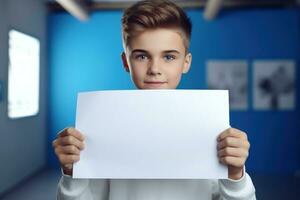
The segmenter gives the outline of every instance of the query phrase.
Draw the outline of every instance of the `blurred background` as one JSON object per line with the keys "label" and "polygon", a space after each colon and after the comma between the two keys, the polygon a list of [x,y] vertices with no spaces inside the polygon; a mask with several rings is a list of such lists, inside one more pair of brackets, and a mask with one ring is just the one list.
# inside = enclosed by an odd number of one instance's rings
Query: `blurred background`
{"label": "blurred background", "polygon": [[[122,11],[134,1],[100,0],[85,1],[67,0],[0,0],[0,199],[55,199],[57,186],[61,173],[51,144],[59,131],[65,127],[75,125],[75,113],[77,93],[82,91],[101,90],[135,89],[128,74],[123,70],[120,56],[122,52],[121,27]],[[190,50],[194,56],[190,72],[184,76],[179,89],[230,89],[230,119],[231,125],[247,132],[251,145],[250,156],[246,164],[246,169],[251,176],[257,191],[257,199],[298,199],[300,195],[300,122],[299,94],[300,26],[300,1],[292,0],[180,0],[175,1],[186,10],[193,24],[193,29]]]}

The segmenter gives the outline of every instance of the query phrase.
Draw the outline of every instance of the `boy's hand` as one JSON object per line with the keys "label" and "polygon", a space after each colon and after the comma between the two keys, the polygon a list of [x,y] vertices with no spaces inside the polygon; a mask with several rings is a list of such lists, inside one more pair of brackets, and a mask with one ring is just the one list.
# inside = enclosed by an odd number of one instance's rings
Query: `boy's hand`
{"label": "boy's hand", "polygon": [[80,152],[84,147],[84,137],[79,131],[74,128],[70,127],[71,128],[66,128],[59,133],[57,137],[52,143],[56,155],[65,174],[72,176],[73,163],[79,161],[80,157]]}
{"label": "boy's hand", "polygon": [[219,160],[219,161],[224,164],[229,166],[228,167],[229,178],[232,179],[238,180],[239,179],[243,176],[243,171],[244,165],[249,154],[250,143],[248,141],[246,133],[243,132],[237,129],[231,128],[229,128],[220,134],[217,139],[218,143],[217,147]]}

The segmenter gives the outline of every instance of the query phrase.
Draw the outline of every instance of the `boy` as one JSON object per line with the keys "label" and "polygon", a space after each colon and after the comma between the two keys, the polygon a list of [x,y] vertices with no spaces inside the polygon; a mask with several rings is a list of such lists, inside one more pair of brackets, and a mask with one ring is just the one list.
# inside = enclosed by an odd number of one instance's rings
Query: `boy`
{"label": "boy", "polygon": [[[255,194],[255,190],[250,177],[244,170],[244,165],[248,155],[250,145],[244,132],[233,128],[228,129],[221,133],[218,138],[218,157],[221,163],[228,166],[229,172],[229,179],[225,180],[134,180],[72,179],[72,164],[80,160],[80,152],[84,147],[84,135],[74,128],[66,128],[58,135],[57,139],[53,141],[53,147],[62,167],[63,175],[59,183],[58,190],[58,199],[82,199],[121,200],[126,199],[130,200],[135,199],[143,200],[154,199],[166,199],[171,200],[182,199],[186,200],[207,199],[239,199],[243,200],[256,199]],[[168,0],[147,0],[136,3],[125,11],[122,20],[123,30],[122,30],[124,50],[126,52],[122,54],[123,65],[126,71],[130,73],[132,80],[138,89],[174,89],[178,86],[182,74],[188,72],[191,64],[192,56],[188,51],[191,32],[191,24],[189,19],[180,7]]]}

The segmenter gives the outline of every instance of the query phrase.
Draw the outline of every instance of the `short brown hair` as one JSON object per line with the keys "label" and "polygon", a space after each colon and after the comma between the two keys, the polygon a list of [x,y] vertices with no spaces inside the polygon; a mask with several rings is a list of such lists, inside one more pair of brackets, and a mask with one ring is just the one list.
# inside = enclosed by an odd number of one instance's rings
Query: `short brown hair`
{"label": "short brown hair", "polygon": [[123,41],[126,48],[131,38],[144,31],[148,29],[163,28],[179,28],[183,33],[183,37],[184,43],[186,50],[188,50],[190,41],[192,25],[190,20],[182,8],[181,8],[170,0],[144,0],[136,3],[125,10],[122,19],[122,33]]}

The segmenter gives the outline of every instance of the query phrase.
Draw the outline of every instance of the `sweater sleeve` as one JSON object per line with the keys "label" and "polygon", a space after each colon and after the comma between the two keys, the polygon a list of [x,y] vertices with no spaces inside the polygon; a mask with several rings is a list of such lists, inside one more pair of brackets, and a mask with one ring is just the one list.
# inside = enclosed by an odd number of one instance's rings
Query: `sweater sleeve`
{"label": "sweater sleeve", "polygon": [[58,200],[107,200],[108,198],[108,180],[104,179],[75,179],[68,175],[65,175],[62,171],[62,176],[58,184],[57,197]]}
{"label": "sweater sleeve", "polygon": [[213,183],[213,188],[212,186],[213,192],[213,200],[256,200],[255,189],[250,176],[244,170],[243,177],[242,176],[240,180],[225,179],[215,180]]}

